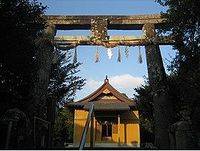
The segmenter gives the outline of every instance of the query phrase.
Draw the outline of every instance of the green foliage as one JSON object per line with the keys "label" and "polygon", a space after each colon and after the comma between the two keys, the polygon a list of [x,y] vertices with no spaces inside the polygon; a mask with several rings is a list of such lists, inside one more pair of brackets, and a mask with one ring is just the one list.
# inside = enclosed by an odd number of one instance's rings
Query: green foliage
{"label": "green foliage", "polygon": [[[35,41],[41,34],[42,30],[45,28],[46,22],[42,16],[46,7],[43,6],[35,0],[34,1],[26,0],[0,0],[0,28],[1,32],[0,37],[1,48],[0,63],[0,93],[1,99],[0,104],[1,108],[0,113],[0,117],[7,110],[13,108],[17,108],[26,113],[33,112],[27,109],[30,104],[31,96],[30,98],[31,89],[33,82],[32,80],[36,74],[36,64],[37,60],[36,55],[38,51]],[[15,124],[13,126],[13,131],[10,146],[16,148],[20,146],[18,139],[19,137],[25,130],[20,127],[22,129],[17,129]],[[4,133],[0,127],[0,136],[4,141],[6,137],[2,135]],[[30,141],[25,145],[23,142],[22,146],[25,147],[31,146],[32,141]],[[0,147],[4,147],[6,142],[1,140]],[[27,141],[29,139],[23,139],[22,141]]]}
{"label": "green foliage", "polygon": [[[57,117],[55,121],[54,128],[54,140],[55,146],[60,147],[64,144],[64,142],[68,142],[72,143],[73,139],[73,113],[69,110],[65,108],[59,108],[58,110]],[[61,146],[59,146],[60,144]]]}
{"label": "green foliage", "polygon": [[[196,0],[156,0],[161,4],[168,7],[167,13],[162,15],[167,18],[167,28],[160,31],[162,34],[169,33],[175,40],[174,49],[179,51],[176,56],[168,67],[169,72],[170,70],[170,75],[167,80],[168,80],[169,90],[170,96],[173,102],[174,114],[176,121],[182,120],[191,121],[194,127],[199,127],[200,120],[199,118],[200,96],[200,49],[199,50],[200,44],[199,45],[200,39],[200,30],[199,26],[200,16],[199,11],[200,1]],[[140,102],[139,107],[143,104],[146,104],[141,107],[142,111],[141,112],[141,122],[144,127],[147,127],[144,123],[145,119],[144,118],[145,114],[144,111],[149,112],[149,108],[147,106],[150,102],[145,100],[151,100],[148,95],[139,91],[139,98]],[[146,86],[139,89],[148,92],[149,88]],[[150,119],[154,117],[148,115]]]}
{"label": "green foliage", "polygon": [[85,83],[85,79],[83,79],[79,76],[77,74],[80,70],[76,69],[82,64],[77,62],[75,63],[71,63],[72,57],[70,51],[66,52],[64,52],[61,50],[56,50],[55,53],[57,56],[56,61],[57,59],[57,63],[52,66],[52,71],[50,79],[49,88],[48,87],[49,92],[49,96],[51,97],[58,102],[58,104],[62,106],[66,103],[72,101],[73,101],[75,95],[77,91],[77,90],[81,90],[82,87]]}
{"label": "green foliage", "polygon": [[65,142],[72,142],[73,134],[73,115],[70,111],[65,108],[63,108],[64,104],[73,100],[77,90],[81,90],[82,87],[85,83],[85,79],[83,79],[79,76],[77,75],[79,71],[78,67],[82,64],[77,62],[76,63],[72,63],[72,58],[71,53],[70,51],[64,52],[61,50],[56,49],[55,53],[55,57],[54,60],[58,63],[55,63],[52,67],[52,71],[50,77],[50,81],[48,91],[48,97],[56,102],[58,106],[58,110],[56,114],[55,122],[54,127],[54,136],[53,136],[55,148],[56,147],[62,148]]}
{"label": "green foliage", "polygon": [[[45,99],[41,100],[44,102],[39,101],[39,103],[43,103],[43,107],[39,104],[35,105],[32,98],[34,93],[32,88],[36,81],[34,81],[36,78],[36,72],[40,63],[38,58],[44,48],[43,44],[44,45],[49,44],[48,35],[43,35],[43,31],[46,25],[46,21],[43,17],[44,11],[46,7],[43,6],[35,0],[0,0],[0,26],[1,32],[0,41],[1,45],[0,66],[0,91],[1,99],[0,104],[1,108],[0,115],[10,108],[17,108],[28,114],[33,112],[32,110],[28,110],[29,106],[37,106],[41,112],[38,112],[38,116],[46,114],[46,104]],[[78,71],[77,69],[80,63],[76,63],[74,64],[69,62],[71,57],[65,58],[65,54],[59,50],[55,53],[58,53],[58,62],[52,68],[51,80],[48,91],[49,92],[48,96],[49,98],[57,101],[62,106],[65,102],[73,100],[73,98],[77,90],[81,89],[84,84],[84,80],[77,76]],[[31,142],[28,142],[29,146],[31,146]],[[12,143],[17,143],[17,141],[13,141]],[[44,114],[43,114],[43,110],[45,110]],[[18,145],[16,144],[10,144],[13,145]],[[44,88],[43,86],[40,87]]]}
{"label": "green foliage", "polygon": [[137,93],[137,95],[135,95],[136,105],[137,103],[137,108],[139,111],[140,120],[141,132],[141,143],[145,143],[149,142],[153,143],[154,141],[154,129],[153,124],[154,126],[153,117],[153,97],[151,91],[151,87],[147,84],[140,87],[135,89],[135,90]]}
{"label": "green foliage", "polygon": [[167,14],[162,14],[167,18],[167,22],[170,26],[170,30],[172,31],[171,35],[174,37],[175,41],[174,49],[179,50],[175,58],[169,67],[169,69],[174,78],[176,76],[177,90],[177,99],[181,102],[180,113],[184,115],[179,118],[184,119],[186,113],[188,117],[187,120],[192,120],[193,123],[200,122],[200,118],[198,118],[200,114],[198,110],[199,110],[200,104],[200,58],[200,23],[199,25],[200,19],[199,9],[200,5],[200,1],[196,0],[158,0],[163,5],[169,7]]}
{"label": "green foliage", "polygon": [[6,108],[11,108],[12,106],[20,108],[25,108],[25,104],[30,100],[29,95],[30,88],[32,83],[31,79],[34,74],[35,70],[36,54],[37,51],[34,40],[37,39],[41,32],[45,26],[45,21],[41,15],[44,13],[45,7],[35,1],[30,2],[29,0],[0,0],[0,26],[1,32],[0,41],[1,45],[0,68],[0,84],[1,102],[2,106],[1,112],[5,112]]}
{"label": "green foliage", "polygon": [[[200,20],[200,16],[199,12],[200,2],[199,0],[157,0],[161,5],[169,7],[169,8],[166,14],[162,15],[167,18],[167,22],[170,28],[162,30],[165,32],[170,29],[172,31],[171,35],[175,40],[174,50],[175,49],[179,51],[171,64],[168,68],[171,73],[170,77],[172,78],[174,82],[171,86],[171,91],[173,89],[174,102],[178,102],[175,107],[177,115],[177,120],[183,120],[188,121],[192,124],[192,129],[196,134],[197,138],[193,140],[198,141],[200,137],[200,109],[199,111],[200,105],[200,58],[200,23],[199,25]],[[200,147],[200,142],[196,142],[199,143]]]}
{"label": "green foliage", "polygon": [[[139,110],[141,131],[141,141],[142,145],[145,145],[146,143],[150,143],[154,144],[154,115],[153,117],[154,110],[153,97],[151,87],[147,82],[146,84],[140,87],[135,89],[135,90],[137,93],[137,95],[135,95],[136,102],[138,110]],[[179,99],[181,98],[180,88],[178,77],[174,75],[171,75],[167,77],[168,85],[170,89],[169,90],[170,99],[173,101],[173,105],[174,115],[175,122],[181,120],[188,120],[190,119],[190,115],[189,113],[191,112],[189,107],[181,100]]]}

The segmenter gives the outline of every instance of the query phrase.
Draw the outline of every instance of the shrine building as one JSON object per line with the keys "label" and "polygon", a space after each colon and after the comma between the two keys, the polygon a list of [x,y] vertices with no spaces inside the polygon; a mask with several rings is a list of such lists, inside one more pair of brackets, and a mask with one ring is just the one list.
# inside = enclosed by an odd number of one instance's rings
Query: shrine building
{"label": "shrine building", "polygon": [[[109,80],[107,78],[104,80],[104,84],[91,94],[88,96],[76,102],[70,103],[67,106],[73,110],[74,116],[74,127],[73,142],[73,146],[79,146],[84,136],[84,132],[87,128],[86,127],[88,122],[88,129],[85,133],[85,146],[102,147],[102,146],[113,147],[120,147],[124,146],[133,147],[140,147],[140,131],[139,118],[139,114],[135,107],[135,103],[134,100],[129,99],[125,94],[121,93],[109,84]],[[94,112],[90,114],[91,106]],[[90,119],[89,115],[92,115]]]}

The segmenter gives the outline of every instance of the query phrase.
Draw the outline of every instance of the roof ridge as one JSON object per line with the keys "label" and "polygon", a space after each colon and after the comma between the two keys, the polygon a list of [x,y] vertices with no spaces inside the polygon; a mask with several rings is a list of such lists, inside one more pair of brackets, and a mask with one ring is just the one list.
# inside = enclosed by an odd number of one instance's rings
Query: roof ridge
{"label": "roof ridge", "polygon": [[103,85],[102,85],[96,90],[82,99],[81,99],[78,101],[76,102],[81,102],[91,97],[101,90],[104,86],[105,84],[106,86],[106,82],[105,81]]}
{"label": "roof ridge", "polygon": [[102,94],[105,89],[107,89],[118,99],[123,102],[127,102],[128,101],[130,103],[134,103],[132,102],[134,101],[129,98],[125,96],[120,92],[116,89],[110,84],[108,79],[106,75],[106,79],[104,81],[103,85],[102,85],[96,90],[87,96],[80,100],[73,103],[77,103],[88,102],[92,101],[96,98],[101,94]]}

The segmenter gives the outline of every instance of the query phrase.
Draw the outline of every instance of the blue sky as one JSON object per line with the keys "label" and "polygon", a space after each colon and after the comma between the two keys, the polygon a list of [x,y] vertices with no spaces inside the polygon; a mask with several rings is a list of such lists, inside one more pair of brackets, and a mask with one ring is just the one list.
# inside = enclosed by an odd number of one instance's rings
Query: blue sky
{"label": "blue sky", "polygon": [[[133,97],[134,92],[134,88],[141,85],[144,81],[144,77],[148,77],[147,72],[146,59],[144,47],[141,47],[141,50],[143,59],[143,63],[141,64],[138,63],[138,47],[129,47],[129,58],[127,59],[124,52],[124,47],[120,47],[122,54],[122,62],[120,63],[117,62],[117,48],[113,48],[113,56],[110,60],[107,55],[106,48],[102,47],[99,47],[100,55],[100,62],[95,64],[94,60],[95,52],[98,47],[92,46],[78,46],[78,61],[83,63],[79,69],[81,70],[79,74],[88,81],[81,91],[77,92],[75,99],[77,100],[86,96],[90,93],[98,88],[102,83],[105,78],[106,74],[110,80],[110,83],[117,89],[122,92],[127,94],[129,97]],[[164,13],[167,9],[161,6],[153,0],[37,0],[48,6],[48,9],[46,10],[46,14],[51,15],[126,15],[149,14],[157,14],[163,11]],[[162,56],[165,68],[169,62],[174,57],[175,53],[171,46],[160,46]],[[75,30],[73,31],[58,31],[56,35],[89,35],[89,31],[80,30],[80,31]],[[109,35],[134,35],[138,36],[141,32],[137,31],[108,31]]]}

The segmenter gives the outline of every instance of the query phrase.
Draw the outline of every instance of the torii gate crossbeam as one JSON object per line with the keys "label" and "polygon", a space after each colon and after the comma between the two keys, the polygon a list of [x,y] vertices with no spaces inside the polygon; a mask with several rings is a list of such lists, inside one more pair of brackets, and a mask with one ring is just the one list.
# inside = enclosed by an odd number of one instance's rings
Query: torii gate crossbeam
{"label": "torii gate crossbeam", "polygon": [[[158,13],[153,15],[146,15],[124,16],[51,16],[46,16],[49,24],[54,26],[56,30],[83,30],[83,29],[92,31],[92,35],[85,37],[87,36],[56,36],[54,39],[55,44],[61,49],[67,49],[67,45],[71,45],[75,46],[80,45],[101,45],[107,47],[112,47],[120,45],[129,46],[141,45],[145,45],[152,42],[152,39],[147,39],[144,35],[138,38],[133,37],[129,36],[110,36],[107,34],[107,30],[142,30],[145,24],[154,24],[155,28],[162,28],[164,24],[163,21],[165,20]],[[167,36],[160,37],[154,37],[153,42],[160,45],[164,45],[173,44],[172,38]],[[94,37],[99,38],[98,41],[93,39]],[[107,44],[110,43],[110,45]]]}

